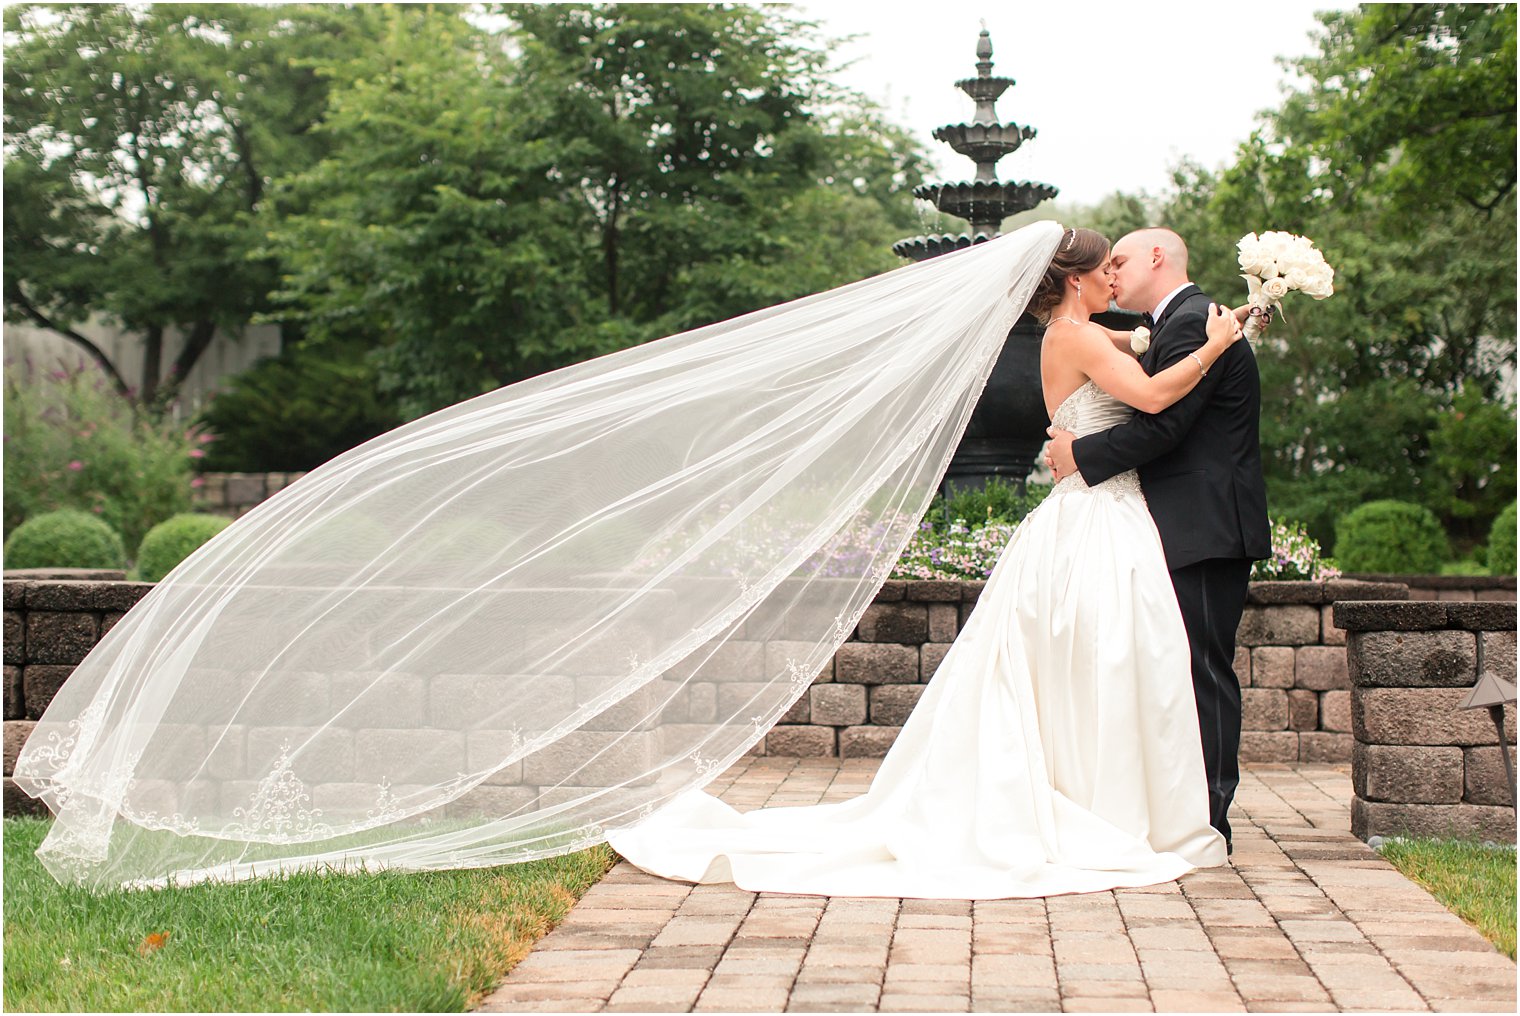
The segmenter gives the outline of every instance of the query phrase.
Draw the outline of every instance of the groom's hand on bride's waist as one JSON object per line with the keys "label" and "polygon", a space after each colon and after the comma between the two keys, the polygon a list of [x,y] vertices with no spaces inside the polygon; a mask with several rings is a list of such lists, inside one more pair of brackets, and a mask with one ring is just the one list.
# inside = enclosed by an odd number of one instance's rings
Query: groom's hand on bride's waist
{"label": "groom's hand on bride's waist", "polygon": [[1051,427],[1046,430],[1051,439],[1046,446],[1045,463],[1051,470],[1053,480],[1058,481],[1077,472],[1072,448],[1074,437],[1072,432]]}

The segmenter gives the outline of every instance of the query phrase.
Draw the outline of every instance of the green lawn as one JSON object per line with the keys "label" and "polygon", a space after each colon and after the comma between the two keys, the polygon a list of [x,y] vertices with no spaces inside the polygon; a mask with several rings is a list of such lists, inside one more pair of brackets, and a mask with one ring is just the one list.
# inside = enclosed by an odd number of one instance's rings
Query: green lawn
{"label": "green lawn", "polygon": [[[6,1010],[205,1011],[465,1011],[489,991],[610,867],[615,856],[606,845],[550,860],[494,868],[430,873],[384,873],[369,875],[301,875],[240,883],[96,895],[55,883],[32,854],[47,832],[47,819],[4,820],[4,1003]],[[150,938],[167,934],[158,949]]]}
{"label": "green lawn", "polygon": [[1408,877],[1427,889],[1449,909],[1473,926],[1512,959],[1516,957],[1516,853],[1514,848],[1494,848],[1457,840],[1411,839],[1390,839],[1379,848],[1383,856]]}

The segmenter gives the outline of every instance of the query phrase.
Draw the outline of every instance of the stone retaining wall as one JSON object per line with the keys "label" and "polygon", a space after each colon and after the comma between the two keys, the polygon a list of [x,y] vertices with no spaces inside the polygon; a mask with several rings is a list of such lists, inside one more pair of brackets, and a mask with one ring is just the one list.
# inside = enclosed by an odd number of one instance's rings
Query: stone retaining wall
{"label": "stone retaining wall", "polygon": [[[1334,623],[1347,630],[1354,734],[1352,828],[1358,837],[1405,835],[1475,838],[1514,842],[1515,818],[1497,732],[1487,709],[1458,710],[1482,669],[1514,683],[1516,676],[1516,607],[1512,603],[1413,601],[1402,603],[1337,603]],[[1504,709],[1508,745],[1515,744],[1515,707]]]}
{"label": "stone retaining wall", "polygon": [[[752,751],[778,755],[868,757],[886,752],[973,608],[984,584],[978,582],[887,581],[848,639],[824,666],[809,688]],[[1333,624],[1329,606],[1335,599],[1399,599],[1407,594],[1403,586],[1334,581],[1330,583],[1254,583],[1240,629],[1236,668],[1243,685],[1244,725],[1242,757],[1250,761],[1350,761],[1352,747],[1350,695],[1343,634]],[[5,580],[5,777],[37,718],[78,663],[117,619],[152,588],[150,584],[115,581],[71,581],[39,573]],[[739,639],[721,648],[725,677],[705,680],[672,698],[681,714],[668,706],[659,717],[663,723],[705,722],[737,703],[773,673],[793,643],[764,643]],[[425,687],[422,678],[396,675],[396,690],[415,698],[415,715],[430,716],[459,697]],[[423,730],[388,730],[407,721],[377,716],[349,736],[355,741],[343,754],[357,758],[363,741],[389,736],[397,747]],[[7,778],[6,811],[21,801]],[[415,722],[439,722],[458,738],[447,717]],[[327,678],[339,683],[359,675],[337,674]],[[675,668],[670,687],[680,684]]]}
{"label": "stone retaining wall", "polygon": [[200,474],[201,484],[192,490],[193,510],[234,518],[239,517],[270,496],[304,476],[305,472],[273,473],[210,473]]}
{"label": "stone retaining wall", "polygon": [[1372,582],[1401,584],[1409,587],[1411,600],[1514,602],[1517,598],[1517,579],[1513,576],[1452,576],[1415,574],[1347,573],[1343,578]]}

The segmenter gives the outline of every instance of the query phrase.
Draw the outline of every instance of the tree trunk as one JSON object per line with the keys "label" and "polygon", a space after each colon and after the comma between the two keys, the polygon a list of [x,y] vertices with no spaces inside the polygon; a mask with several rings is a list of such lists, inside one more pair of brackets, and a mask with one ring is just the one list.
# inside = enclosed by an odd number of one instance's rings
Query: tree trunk
{"label": "tree trunk", "polygon": [[163,326],[155,325],[148,328],[144,335],[142,381],[138,394],[140,403],[148,405],[153,403],[157,394],[162,360]]}

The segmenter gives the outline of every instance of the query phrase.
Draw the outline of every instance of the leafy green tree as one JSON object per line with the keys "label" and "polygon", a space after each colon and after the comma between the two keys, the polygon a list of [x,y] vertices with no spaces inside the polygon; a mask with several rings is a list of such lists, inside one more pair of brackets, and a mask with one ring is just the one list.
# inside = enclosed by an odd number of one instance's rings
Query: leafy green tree
{"label": "leafy green tree", "polygon": [[271,248],[289,268],[279,293],[285,318],[297,321],[313,340],[358,339],[375,346],[384,377],[409,416],[575,361],[856,279],[896,264],[888,245],[909,227],[920,158],[911,140],[861,100],[826,84],[823,54],[802,26],[773,9],[743,6],[555,4],[499,7],[509,27],[494,35],[450,10],[386,8],[380,44],[351,61],[330,66],[331,102],[319,131],[333,147],[330,157],[283,182],[271,222]]}
{"label": "leafy green tree", "polygon": [[1293,298],[1258,352],[1263,382],[1263,449],[1274,514],[1304,519],[1317,540],[1330,541],[1332,519],[1371,498],[1415,499],[1435,511],[1460,544],[1477,541],[1514,486],[1513,422],[1504,441],[1502,419],[1510,419],[1515,355],[1515,7],[1495,4],[1383,4],[1323,14],[1317,53],[1295,64],[1306,80],[1239,150],[1234,163],[1216,174],[1183,164],[1162,218],[1190,241],[1195,278],[1218,297],[1243,294],[1233,245],[1244,232],[1281,228],[1313,237],[1337,271],[1337,296],[1320,304]]}
{"label": "leafy green tree", "polygon": [[[261,308],[277,274],[273,261],[253,256],[260,240],[254,214],[262,207],[270,179],[310,162],[321,150],[309,128],[325,106],[325,90],[312,65],[313,58],[362,45],[363,12],[323,5],[15,5],[5,10],[5,313],[51,329],[77,343],[124,392],[123,371],[75,327],[93,312],[104,313],[143,338],[140,402],[158,406],[172,400],[182,380],[207,348],[217,327],[237,330]],[[168,330],[180,329],[185,342],[170,356]]]}

